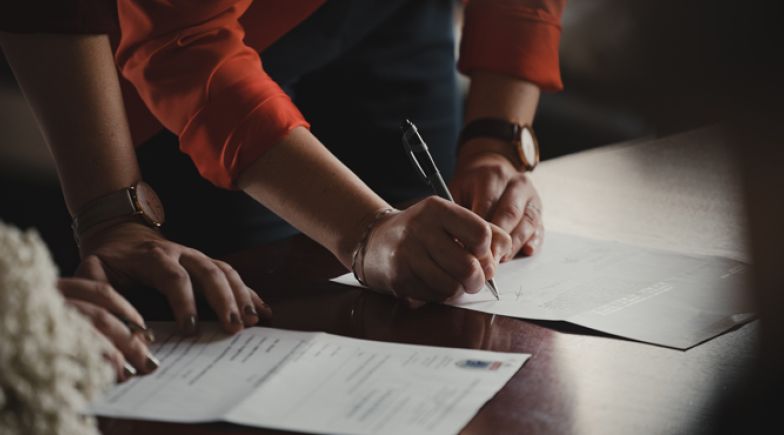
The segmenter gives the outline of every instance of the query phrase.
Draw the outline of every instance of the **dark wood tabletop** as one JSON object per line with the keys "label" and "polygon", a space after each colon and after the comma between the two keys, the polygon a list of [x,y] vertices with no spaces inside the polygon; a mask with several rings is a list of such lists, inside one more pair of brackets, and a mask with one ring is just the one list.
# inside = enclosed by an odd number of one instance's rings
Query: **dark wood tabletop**
{"label": "dark wood tabletop", "polygon": [[[499,393],[489,401],[463,430],[465,434],[507,433],[578,434],[642,434],[693,433],[711,429],[719,419],[721,410],[718,402],[738,384],[754,361],[758,325],[753,322],[686,351],[675,350],[612,337],[560,322],[532,322],[434,304],[413,310],[394,298],[329,282],[330,278],[346,271],[328,252],[304,236],[297,236],[233,255],[227,259],[273,308],[272,327],[303,330],[316,330],[373,340],[502,351],[532,353],[532,357]],[[104,434],[256,434],[281,432],[224,423],[190,425],[100,418],[100,428]],[[167,320],[168,313],[164,300],[147,297],[135,302],[149,320]],[[200,315],[208,318],[208,310],[201,307]]]}

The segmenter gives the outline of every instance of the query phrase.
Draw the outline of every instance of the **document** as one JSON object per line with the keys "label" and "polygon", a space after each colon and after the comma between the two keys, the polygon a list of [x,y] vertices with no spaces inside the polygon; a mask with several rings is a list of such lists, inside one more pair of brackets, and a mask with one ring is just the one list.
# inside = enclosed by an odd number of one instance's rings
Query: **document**
{"label": "document", "polygon": [[217,324],[202,324],[199,337],[188,338],[175,335],[173,323],[150,323],[160,340],[152,345],[152,350],[161,361],[160,369],[149,375],[138,377],[117,386],[91,407],[91,412],[100,416],[192,423],[218,420],[259,427],[315,433],[366,434],[456,434],[505,384],[520,368],[530,355],[367,341],[316,332],[303,332],[266,328],[249,328],[231,336],[221,332]]}
{"label": "document", "polygon": [[[564,321],[625,338],[686,350],[753,318],[752,309],[744,298],[748,285],[747,264],[723,257],[690,255],[634,246],[617,242],[596,240],[548,231],[541,251],[533,257],[521,258],[500,265],[495,277],[501,301],[495,301],[487,289],[473,295],[465,294],[444,303],[468,309],[526,319]],[[359,286],[351,274],[334,279],[340,283]]]}

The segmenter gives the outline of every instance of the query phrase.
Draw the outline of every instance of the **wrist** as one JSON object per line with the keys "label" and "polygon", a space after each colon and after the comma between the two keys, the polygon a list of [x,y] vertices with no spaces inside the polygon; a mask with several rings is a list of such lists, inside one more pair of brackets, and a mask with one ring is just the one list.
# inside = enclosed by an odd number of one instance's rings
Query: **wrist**
{"label": "wrist", "polygon": [[152,187],[141,181],[130,186],[93,200],[82,208],[73,219],[72,227],[77,244],[80,244],[85,235],[97,229],[128,221],[142,223],[152,228],[159,228],[163,223],[165,217],[162,204]]}
{"label": "wrist", "polygon": [[114,240],[123,239],[130,237],[136,240],[145,235],[154,238],[161,238],[162,236],[160,232],[157,228],[153,228],[137,220],[129,218],[119,218],[114,220],[102,223],[92,228],[79,237],[78,246],[81,258],[88,255],[104,244]]}
{"label": "wrist", "polygon": [[520,165],[518,157],[509,144],[499,139],[487,138],[477,138],[465,142],[460,148],[457,158],[457,167],[461,167],[474,161],[478,158],[491,154],[502,157],[517,170]]}
{"label": "wrist", "polygon": [[384,208],[373,215],[373,217],[367,222],[361,235],[352,252],[351,263],[351,269],[357,281],[367,286],[364,268],[364,261],[367,248],[373,233],[384,220],[393,214],[399,212],[393,208]]}
{"label": "wrist", "polygon": [[352,266],[355,261],[355,252],[357,247],[366,236],[367,229],[376,221],[379,214],[388,209],[393,208],[385,203],[384,205],[371,208],[364,212],[356,223],[349,226],[347,225],[342,237],[340,238],[334,251],[335,255],[347,269],[353,270]]}
{"label": "wrist", "polygon": [[[469,157],[473,154],[491,152],[504,156],[517,170],[530,171],[534,169],[539,161],[539,145],[532,129],[529,125],[517,123],[504,118],[489,117],[485,118],[475,119],[464,126],[460,134],[459,143],[460,150]],[[466,152],[465,147],[469,148]]]}

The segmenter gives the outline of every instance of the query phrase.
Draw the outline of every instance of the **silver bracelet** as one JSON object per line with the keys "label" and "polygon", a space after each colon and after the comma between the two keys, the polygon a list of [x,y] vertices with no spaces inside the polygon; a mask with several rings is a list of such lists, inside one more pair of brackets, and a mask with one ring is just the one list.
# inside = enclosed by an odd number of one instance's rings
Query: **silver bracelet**
{"label": "silver bracelet", "polygon": [[[365,229],[352,254],[352,272],[356,280],[361,284],[367,287],[368,286],[364,279],[364,261],[365,253],[368,241],[373,230],[380,220],[387,215],[398,211],[393,208],[386,208],[376,213]],[[357,270],[360,265],[361,273]]]}

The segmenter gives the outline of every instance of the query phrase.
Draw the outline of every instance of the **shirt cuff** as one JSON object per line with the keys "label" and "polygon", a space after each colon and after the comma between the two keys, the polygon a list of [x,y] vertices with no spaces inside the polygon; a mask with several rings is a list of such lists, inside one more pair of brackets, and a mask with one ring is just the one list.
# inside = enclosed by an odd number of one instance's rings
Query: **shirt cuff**
{"label": "shirt cuff", "polygon": [[560,38],[560,25],[544,17],[538,18],[535,13],[517,13],[506,8],[488,7],[475,7],[469,4],[466,11],[463,37],[461,43],[458,67],[462,73],[469,75],[474,71],[481,71],[513,76],[533,83],[546,91],[557,91],[563,88],[560,72],[558,51]]}
{"label": "shirt cuff", "polygon": [[309,124],[287,95],[277,85],[273,86],[257,80],[238,83],[226,89],[219,95],[215,97],[185,126],[180,135],[180,149],[190,156],[201,175],[217,186],[228,189],[237,189],[236,181],[239,175],[269,149],[280,141],[293,129],[300,126],[309,128]]}

